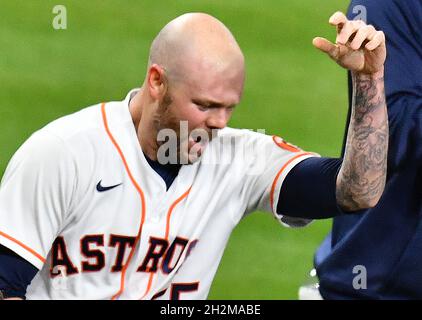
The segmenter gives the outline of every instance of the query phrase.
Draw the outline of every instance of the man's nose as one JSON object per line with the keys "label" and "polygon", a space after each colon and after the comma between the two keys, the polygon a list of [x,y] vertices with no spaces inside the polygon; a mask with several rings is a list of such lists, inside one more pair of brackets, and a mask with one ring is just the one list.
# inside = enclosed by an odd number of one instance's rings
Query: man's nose
{"label": "man's nose", "polygon": [[207,126],[212,129],[221,129],[225,128],[230,118],[230,112],[225,108],[216,108],[214,109],[213,109],[209,116],[207,120]]}

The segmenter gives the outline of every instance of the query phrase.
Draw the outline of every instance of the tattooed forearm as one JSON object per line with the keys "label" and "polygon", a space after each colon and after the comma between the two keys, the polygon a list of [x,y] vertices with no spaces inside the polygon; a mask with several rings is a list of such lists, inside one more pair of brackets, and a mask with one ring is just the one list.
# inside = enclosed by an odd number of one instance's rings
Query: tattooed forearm
{"label": "tattooed forearm", "polygon": [[348,133],[345,153],[343,163],[338,176],[336,194],[338,204],[346,211],[353,211],[375,206],[383,192],[386,178],[388,141],[388,119],[384,88],[384,79],[382,75],[375,76],[358,74],[353,74],[353,86],[354,92],[352,112]]}

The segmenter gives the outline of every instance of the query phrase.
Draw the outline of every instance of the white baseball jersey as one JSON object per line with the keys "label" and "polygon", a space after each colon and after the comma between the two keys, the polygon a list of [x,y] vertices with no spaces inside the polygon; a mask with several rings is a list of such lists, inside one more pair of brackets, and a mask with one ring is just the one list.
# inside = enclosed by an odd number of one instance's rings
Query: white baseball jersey
{"label": "white baseball jersey", "polygon": [[164,180],[149,165],[141,149],[129,110],[129,93],[125,100],[95,105],[54,121],[32,135],[13,156],[2,179],[0,190],[0,243],[12,250],[35,266],[39,271],[28,288],[27,299],[206,299],[213,279],[232,230],[245,215],[256,210],[269,211],[284,224],[300,226],[310,221],[279,216],[276,212],[279,194],[286,176],[291,169],[302,160],[317,155],[305,152],[286,143],[280,138],[249,131],[229,128],[222,129],[206,148],[201,159],[192,165],[183,165],[168,191]]}

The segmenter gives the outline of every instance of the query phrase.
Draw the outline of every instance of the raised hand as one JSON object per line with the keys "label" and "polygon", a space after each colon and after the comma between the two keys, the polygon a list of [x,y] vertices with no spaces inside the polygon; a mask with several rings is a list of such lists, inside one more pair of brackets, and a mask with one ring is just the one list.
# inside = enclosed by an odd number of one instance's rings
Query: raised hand
{"label": "raised hand", "polygon": [[320,50],[326,53],[341,66],[353,72],[368,74],[372,74],[383,73],[386,56],[385,34],[381,31],[377,31],[372,25],[368,25],[364,22],[360,20],[356,21],[351,21],[341,12],[337,12],[328,19],[330,24],[337,27],[337,36],[335,44],[324,38],[319,37],[313,38],[313,45]]}

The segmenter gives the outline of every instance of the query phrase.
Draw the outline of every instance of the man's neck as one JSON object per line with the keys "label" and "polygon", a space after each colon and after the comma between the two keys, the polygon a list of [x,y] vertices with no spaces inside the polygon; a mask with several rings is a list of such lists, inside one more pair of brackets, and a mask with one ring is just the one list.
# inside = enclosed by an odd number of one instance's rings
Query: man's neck
{"label": "man's neck", "polygon": [[148,156],[149,159],[156,161],[157,159],[158,146],[155,139],[156,136],[152,121],[148,119],[148,112],[144,109],[146,108],[144,92],[143,91],[143,87],[141,87],[139,91],[135,92],[129,99],[129,109],[138,139],[139,143],[144,154]]}

